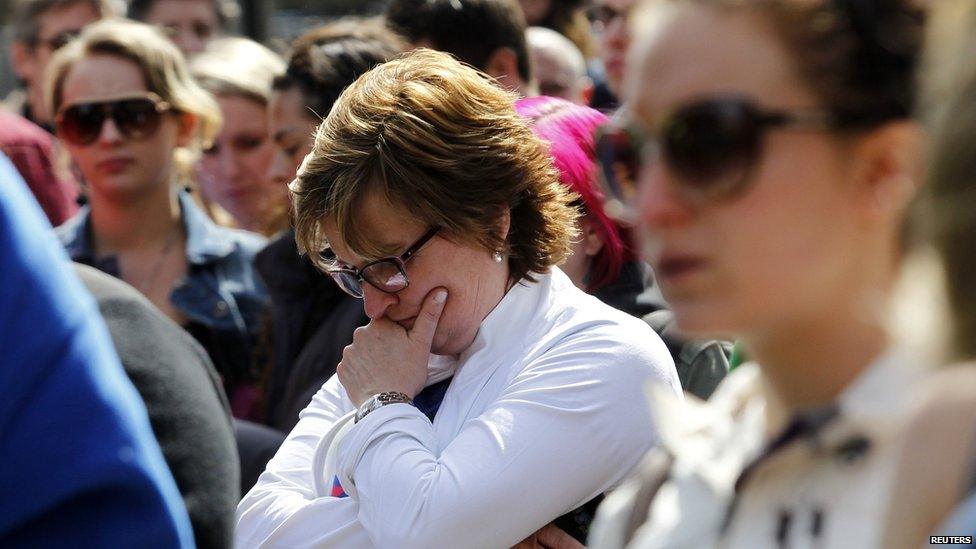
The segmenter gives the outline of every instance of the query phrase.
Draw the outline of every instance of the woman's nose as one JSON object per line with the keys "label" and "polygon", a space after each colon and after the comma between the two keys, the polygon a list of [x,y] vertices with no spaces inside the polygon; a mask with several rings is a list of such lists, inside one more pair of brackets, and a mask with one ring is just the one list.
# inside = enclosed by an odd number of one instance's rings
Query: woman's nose
{"label": "woman's nose", "polygon": [[649,230],[666,229],[686,222],[692,214],[692,206],[680,191],[679,183],[669,171],[666,165],[659,159],[655,159],[646,162],[638,175],[639,192],[638,197],[638,216],[642,224]]}
{"label": "woman's nose", "polygon": [[627,17],[624,15],[617,15],[607,23],[604,32],[604,40],[609,44],[615,46],[623,45],[626,46],[630,38]]}
{"label": "woman's nose", "polygon": [[291,169],[292,167],[287,155],[280,151],[276,150],[273,155],[269,168],[268,179],[278,184],[286,185],[294,179],[295,175],[295,171]]}
{"label": "woman's nose", "polygon": [[218,153],[219,169],[227,183],[235,183],[240,175],[240,163],[238,158],[231,149],[229,145],[221,146]]}
{"label": "woman's nose", "polygon": [[390,306],[394,304],[398,301],[398,297],[394,294],[390,294],[379,290],[364,281],[363,286],[363,298],[365,313],[370,320],[375,320],[383,317]]}
{"label": "woman's nose", "polygon": [[124,136],[115,123],[114,119],[110,117],[107,117],[103,122],[98,138],[99,142],[106,144],[115,144],[124,140]]}

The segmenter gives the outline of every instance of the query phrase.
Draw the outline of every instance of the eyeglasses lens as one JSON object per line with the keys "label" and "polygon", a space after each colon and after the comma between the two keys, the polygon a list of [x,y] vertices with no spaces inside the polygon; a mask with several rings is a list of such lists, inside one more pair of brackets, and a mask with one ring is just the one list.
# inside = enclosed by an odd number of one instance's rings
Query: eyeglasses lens
{"label": "eyeglasses lens", "polygon": [[665,119],[660,127],[659,142],[642,137],[644,130],[623,119],[618,119],[601,129],[596,139],[596,153],[600,166],[600,178],[604,193],[604,207],[608,215],[621,222],[634,223],[639,191],[637,180],[642,163],[649,161],[648,156],[658,150],[670,173],[677,179],[678,189],[688,194],[690,198],[718,199],[730,197],[742,191],[750,179],[749,175],[759,154],[764,126],[763,114],[753,105],[745,101],[723,99],[695,103],[679,110]]}
{"label": "eyeglasses lens", "polygon": [[357,276],[350,272],[341,270],[336,270],[329,273],[340,288],[347,293],[354,297],[359,298],[363,298],[363,289],[359,279]]}
{"label": "eyeglasses lens", "polygon": [[95,141],[103,125],[105,117],[105,110],[101,104],[93,103],[74,105],[65,111],[58,122],[58,133],[67,141],[81,145],[86,145]]}
{"label": "eyeglasses lens", "polygon": [[640,150],[630,132],[623,128],[611,124],[601,129],[596,141],[596,153],[600,166],[600,180],[604,197],[604,209],[611,218],[628,223],[633,221],[633,210],[637,201],[637,176],[640,165]]}
{"label": "eyeglasses lens", "polygon": [[113,113],[113,119],[122,133],[131,139],[142,139],[152,134],[158,129],[161,118],[155,103],[146,99],[131,99],[117,102],[114,106]]}
{"label": "eyeglasses lens", "polygon": [[400,291],[404,289],[408,286],[408,280],[402,269],[394,261],[379,261],[368,266],[362,271],[363,278],[370,283],[383,291],[392,293]]}
{"label": "eyeglasses lens", "polygon": [[60,33],[48,41],[51,49],[55,51],[60,49],[77,37],[80,33],[80,29],[72,29]]}
{"label": "eyeglasses lens", "polygon": [[693,105],[675,114],[665,125],[662,132],[662,148],[665,160],[684,185],[710,196],[725,196],[734,193],[748,177],[748,172],[756,157],[761,133],[759,114],[747,104],[731,102],[708,102]]}

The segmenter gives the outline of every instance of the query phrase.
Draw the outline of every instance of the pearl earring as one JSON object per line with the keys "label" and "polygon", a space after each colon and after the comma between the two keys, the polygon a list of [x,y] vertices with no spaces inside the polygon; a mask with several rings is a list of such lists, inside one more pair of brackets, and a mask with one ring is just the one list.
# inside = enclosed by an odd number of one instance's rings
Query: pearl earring
{"label": "pearl earring", "polygon": [[492,256],[494,261],[498,263],[502,262],[503,258],[502,253],[499,251],[495,251]]}

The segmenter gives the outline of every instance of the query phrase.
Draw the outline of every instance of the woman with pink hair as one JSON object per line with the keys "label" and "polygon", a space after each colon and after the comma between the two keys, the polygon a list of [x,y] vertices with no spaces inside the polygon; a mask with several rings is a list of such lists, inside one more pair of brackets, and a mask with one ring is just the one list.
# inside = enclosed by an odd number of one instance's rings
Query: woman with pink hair
{"label": "woman with pink hair", "polygon": [[540,96],[521,99],[516,104],[517,113],[529,120],[534,133],[550,144],[550,153],[559,172],[561,182],[578,195],[577,205],[583,214],[579,221],[579,240],[573,244],[571,256],[560,267],[578,287],[616,308],[643,319],[662,337],[672,354],[684,390],[702,398],[707,398],[728,371],[731,344],[719,340],[687,341],[674,331],[672,315],[655,282],[650,267],[637,258],[632,231],[609,217],[603,207],[604,196],[598,183],[594,149],[594,135],[600,126],[608,122],[608,117],[597,110],[552,97]]}

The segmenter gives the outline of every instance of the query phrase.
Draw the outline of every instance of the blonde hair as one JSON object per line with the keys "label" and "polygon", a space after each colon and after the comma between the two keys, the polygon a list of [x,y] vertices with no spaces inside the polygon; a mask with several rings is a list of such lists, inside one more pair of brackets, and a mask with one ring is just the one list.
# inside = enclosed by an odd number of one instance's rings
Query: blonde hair
{"label": "blonde hair", "polygon": [[205,89],[217,96],[241,96],[255,101],[265,106],[270,102],[273,80],[285,72],[286,65],[283,59],[270,49],[254,41],[244,38],[231,37],[217,39],[209,43],[206,49],[190,61],[190,72]]}
{"label": "blonde hair", "polygon": [[158,95],[179,113],[192,114],[197,120],[197,138],[189,147],[177,152],[178,171],[187,169],[203,147],[208,147],[219,130],[222,121],[220,111],[213,97],[199,86],[190,75],[181,52],[157,28],[144,24],[122,19],[109,19],[96,22],[86,27],[78,38],[56,52],[49,65],[45,80],[46,100],[51,113],[57,113],[63,104],[62,94],[64,81],[74,64],[87,56],[99,54],[112,55],[131,61],[140,67],[150,91]]}
{"label": "blonde hair", "polygon": [[[561,185],[545,144],[537,138],[513,107],[516,96],[493,85],[489,77],[443,53],[421,49],[379,66],[362,76],[342,93],[316,134],[314,146],[291,186],[295,211],[296,236],[301,249],[308,252],[321,269],[329,265],[318,253],[327,246],[321,227],[326,218],[334,220],[348,247],[363,258],[376,259],[383,252],[360,232],[357,211],[367,192],[376,192],[423,223],[442,228],[443,234],[507,254],[512,278],[533,280],[531,272],[545,272],[568,255],[578,213],[570,205],[573,195]],[[499,233],[504,214],[510,214],[510,228],[506,239]]]}

